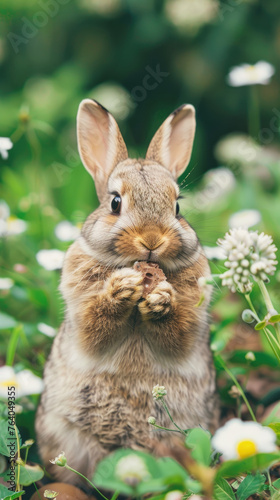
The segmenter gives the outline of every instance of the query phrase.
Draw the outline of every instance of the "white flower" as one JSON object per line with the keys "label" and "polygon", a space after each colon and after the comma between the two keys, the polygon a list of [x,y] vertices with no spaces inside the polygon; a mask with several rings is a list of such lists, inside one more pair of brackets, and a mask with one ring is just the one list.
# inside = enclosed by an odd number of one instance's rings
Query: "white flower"
{"label": "white flower", "polygon": [[40,323],[38,323],[37,328],[40,332],[47,336],[52,338],[53,337],[56,335],[56,330],[52,327],[42,322]]}
{"label": "white flower", "polygon": [[167,392],[164,386],[159,386],[159,384],[157,384],[157,385],[153,387],[152,393],[153,397],[155,400],[159,400],[166,396],[167,394]]}
{"label": "white flower", "polygon": [[233,67],[230,71],[228,77],[228,81],[229,85],[234,86],[240,86],[249,85],[260,84],[264,85],[269,83],[272,76],[275,72],[275,68],[269,63],[264,61],[260,61],[253,65],[247,64],[243,64],[239,66]]}
{"label": "white flower", "polygon": [[0,137],[0,154],[4,160],[8,158],[8,152],[13,146],[13,144],[10,138],[4,137]]}
{"label": "white flower", "polygon": [[[165,495],[164,500],[182,500],[183,496],[183,492],[179,490],[174,490],[169,492]],[[194,496],[190,497],[193,498],[193,497]]]}
{"label": "white flower", "polygon": [[123,120],[127,118],[131,113],[135,107],[135,104],[129,92],[125,88],[118,84],[113,82],[107,82],[101,84],[93,89],[91,96],[109,110],[117,120]]}
{"label": "white flower", "polygon": [[165,8],[166,15],[174,25],[183,30],[194,34],[198,31],[200,27],[209,22],[215,17],[219,8],[217,0],[200,0],[199,2],[196,0],[167,0]]}
{"label": "white flower", "polygon": [[231,170],[225,167],[219,167],[214,169],[209,170],[203,177],[203,181],[204,185],[202,189],[196,193],[193,198],[193,204],[196,209],[200,211],[207,210],[211,207],[217,204],[220,200],[224,200],[228,193],[232,191],[235,187],[236,183],[235,177]]}
{"label": "white flower", "polygon": [[232,133],[222,138],[216,145],[214,153],[218,161],[222,163],[236,163],[246,165],[254,163],[257,158],[259,158],[262,152],[262,148],[249,136],[245,134],[236,133]]}
{"label": "white flower", "polygon": [[243,422],[239,419],[233,419],[228,422],[216,432],[212,439],[212,447],[218,452],[223,454],[224,460],[238,459],[242,459],[257,453],[268,453],[276,451],[276,435],[273,430],[256,422]]}
{"label": "white flower", "polygon": [[213,247],[205,246],[203,248],[207,259],[212,260],[216,259],[219,260],[223,260],[226,258],[226,254],[222,247],[217,246]]}
{"label": "white flower", "polygon": [[276,269],[277,262],[276,257],[277,248],[273,243],[271,236],[241,228],[233,228],[225,235],[224,239],[219,239],[217,243],[222,247],[226,254],[227,259],[224,265],[229,269],[221,275],[222,285],[228,286],[233,293],[238,289],[243,293],[251,292],[252,286],[251,276],[257,277],[263,280],[267,280],[268,275],[273,275]]}
{"label": "white flower", "polygon": [[41,250],[36,254],[36,258],[39,264],[47,270],[51,271],[54,270],[61,269],[62,267],[65,254],[66,253],[57,249],[52,249],[50,250]]}
{"label": "white flower", "polygon": [[7,398],[8,394],[8,387],[15,386],[15,394],[16,398],[21,398],[19,397],[35,394],[40,394],[43,389],[43,380],[37,376],[27,369],[17,373],[15,371],[12,367],[8,366],[2,366],[0,369],[0,397]]}
{"label": "white flower", "polygon": [[62,241],[72,241],[76,239],[79,235],[80,233],[80,229],[76,226],[72,224],[68,221],[61,221],[55,228],[55,234],[58,239]]}
{"label": "white flower", "polygon": [[156,424],[156,418],[152,416],[151,415],[148,419],[148,423],[152,425]]}
{"label": "white flower", "polygon": [[235,213],[229,218],[229,227],[231,228],[235,228],[239,227],[248,228],[254,226],[260,222],[261,220],[261,215],[259,211],[257,210],[251,209],[247,209],[249,210],[242,210]]}
{"label": "white flower", "polygon": [[14,285],[14,281],[12,279],[8,278],[0,278],[0,290],[8,290]]}
{"label": "white flower", "polygon": [[101,0],[103,1],[97,0],[82,0],[81,4],[85,8],[91,12],[96,13],[99,15],[108,16],[114,15],[114,14],[120,10],[121,6],[121,0]]}
{"label": "white flower", "polygon": [[51,463],[55,465],[57,465],[63,467],[67,464],[67,460],[65,454],[65,452],[61,452],[58,456],[59,457],[55,457],[55,459],[50,460]]}
{"label": "white flower", "polygon": [[132,486],[136,486],[140,482],[146,480],[150,477],[150,473],[147,469],[146,465],[142,458],[135,454],[131,454],[122,458],[117,462],[115,471],[115,475],[122,481]]}
{"label": "white flower", "polygon": [[4,200],[0,200],[0,237],[8,235],[15,235],[20,234],[25,231],[27,227],[27,223],[22,219],[18,219],[10,215],[10,208]]}

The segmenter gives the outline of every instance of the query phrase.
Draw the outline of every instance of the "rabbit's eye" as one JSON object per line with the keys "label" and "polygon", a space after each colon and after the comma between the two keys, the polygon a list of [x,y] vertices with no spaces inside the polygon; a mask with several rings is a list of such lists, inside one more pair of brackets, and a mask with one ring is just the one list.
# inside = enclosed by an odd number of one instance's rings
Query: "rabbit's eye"
{"label": "rabbit's eye", "polygon": [[112,212],[116,214],[120,213],[121,205],[121,197],[118,195],[116,195],[113,199],[111,203]]}
{"label": "rabbit's eye", "polygon": [[179,214],[180,208],[178,201],[176,204],[176,216]]}

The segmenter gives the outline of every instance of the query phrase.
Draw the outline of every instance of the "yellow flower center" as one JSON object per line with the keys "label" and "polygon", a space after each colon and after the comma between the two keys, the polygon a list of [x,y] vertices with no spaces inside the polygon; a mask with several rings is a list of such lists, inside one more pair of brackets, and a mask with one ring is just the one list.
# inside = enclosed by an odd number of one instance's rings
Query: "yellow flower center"
{"label": "yellow flower center", "polygon": [[18,386],[18,382],[14,379],[7,379],[9,380],[4,380],[0,381],[0,387],[3,388],[13,387],[17,388]]}
{"label": "yellow flower center", "polygon": [[243,459],[248,457],[257,453],[257,447],[255,443],[253,441],[249,440],[243,440],[238,443],[236,448],[240,459]]}

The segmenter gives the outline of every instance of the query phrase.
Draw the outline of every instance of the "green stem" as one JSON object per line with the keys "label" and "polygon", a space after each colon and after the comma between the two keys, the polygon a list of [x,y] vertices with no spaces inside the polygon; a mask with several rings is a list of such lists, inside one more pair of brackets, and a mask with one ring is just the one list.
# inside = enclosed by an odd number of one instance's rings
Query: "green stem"
{"label": "green stem", "polygon": [[[267,311],[269,314],[269,311],[274,309],[269,293],[263,281],[259,279],[256,279],[256,280],[261,292],[266,305]],[[274,324],[274,328],[275,328],[278,340],[280,343],[280,324],[279,322]]]}
{"label": "green stem", "polygon": [[[274,344],[273,346],[272,340],[273,340],[280,352],[280,346],[278,342],[268,328],[263,328],[266,338],[278,361],[280,361],[280,356],[276,350]],[[259,283],[260,289],[265,300],[266,301],[268,296],[270,302],[271,306],[270,308],[273,308],[268,292],[263,281],[261,281],[257,280],[258,285]],[[245,294],[245,297],[251,309],[255,314],[258,319],[259,323],[261,321],[257,314],[250,297],[249,294]],[[267,305],[269,302],[266,302]]]}
{"label": "green stem", "polygon": [[112,500],[116,500],[118,497],[120,493],[119,491],[116,491],[113,495],[111,499]]}
{"label": "green stem", "polygon": [[149,424],[156,428],[170,432],[182,433],[181,432],[181,431],[173,429],[171,429],[157,425],[158,424]]}
{"label": "green stem", "polygon": [[245,294],[245,297],[251,309],[254,313],[258,319],[259,323],[260,321],[260,320],[255,309],[253,305],[249,294]]}
{"label": "green stem", "polygon": [[[17,429],[16,424],[14,424],[15,431],[17,444],[17,451],[18,457],[16,458],[20,459],[20,444],[19,437]],[[20,478],[20,464],[18,464],[17,467],[18,467],[17,472],[16,489],[18,491],[20,491],[20,482],[19,484]],[[21,500],[22,497],[20,495],[19,499]]]}
{"label": "green stem", "polygon": [[221,357],[222,356],[217,356],[217,358],[222,367],[229,376],[233,381],[236,386],[239,390],[240,394],[244,401],[249,411],[252,418],[255,422],[257,421],[253,411],[249,402],[241,386],[236,378],[228,368]]}
{"label": "green stem", "polygon": [[258,141],[258,136],[260,129],[260,112],[259,103],[258,90],[256,85],[251,85],[249,88],[250,95],[249,96],[248,122],[248,126],[249,134],[254,140]]}
{"label": "green stem", "polygon": [[162,404],[166,412],[174,426],[178,429],[178,433],[179,432],[185,436],[186,436],[186,433],[177,425],[173,419],[165,402],[162,398],[161,400]]}
{"label": "green stem", "polygon": [[274,345],[273,344],[272,339],[276,344],[278,348],[280,348],[279,347],[278,343],[273,335],[269,330],[270,329],[264,328],[263,330],[265,334],[267,340],[270,346],[279,362],[280,362],[280,356],[276,350]]}
{"label": "green stem", "polygon": [[104,496],[96,486],[86,477],[82,474],[71,467],[67,464],[66,463],[65,468],[73,472],[81,477],[89,483],[92,487],[94,489],[99,493],[104,500],[108,500],[106,496]]}

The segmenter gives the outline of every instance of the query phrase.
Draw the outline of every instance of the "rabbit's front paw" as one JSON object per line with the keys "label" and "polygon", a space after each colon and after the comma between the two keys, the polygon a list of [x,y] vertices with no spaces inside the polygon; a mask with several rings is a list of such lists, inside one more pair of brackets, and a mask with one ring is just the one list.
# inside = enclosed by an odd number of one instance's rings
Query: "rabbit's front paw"
{"label": "rabbit's front paw", "polygon": [[130,303],[134,305],[137,301],[141,299],[143,291],[143,278],[142,274],[130,268],[123,268],[113,273],[108,283],[108,291],[110,295],[113,300],[119,303]]}
{"label": "rabbit's front paw", "polygon": [[146,299],[139,303],[138,307],[143,317],[147,319],[158,319],[162,317],[167,315],[170,311],[173,303],[175,299],[175,292],[171,284],[165,281],[161,281],[151,293],[147,295]]}

